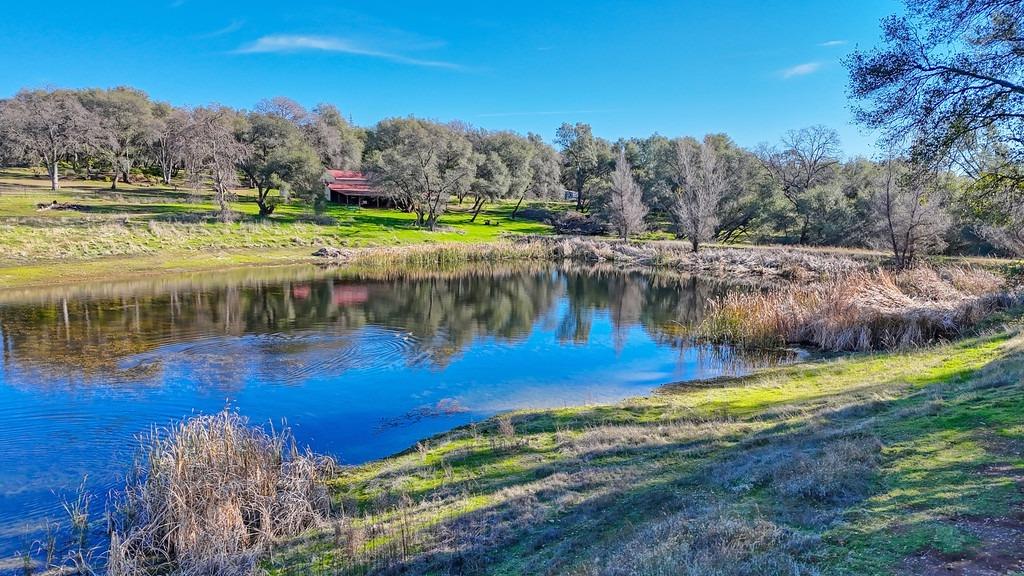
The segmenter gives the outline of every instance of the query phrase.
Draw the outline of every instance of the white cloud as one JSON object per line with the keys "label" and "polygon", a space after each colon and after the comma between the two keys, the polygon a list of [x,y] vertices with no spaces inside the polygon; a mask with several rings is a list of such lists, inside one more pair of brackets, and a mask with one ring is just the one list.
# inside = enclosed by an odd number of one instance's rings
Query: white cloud
{"label": "white cloud", "polygon": [[204,39],[209,39],[230,34],[239,30],[244,26],[245,22],[242,20],[234,20],[222,28],[197,36],[197,38]]}
{"label": "white cloud", "polygon": [[819,43],[818,46],[823,47],[835,47],[844,45],[849,42],[846,40],[831,40]]}
{"label": "white cloud", "polygon": [[820,62],[809,62],[796,65],[781,71],[782,77],[787,79],[811,74],[817,72],[822,66]]}
{"label": "white cloud", "polygon": [[270,35],[264,36],[249,44],[240,48],[235,52],[244,54],[267,53],[288,53],[313,51],[342,53],[381,59],[403,64],[418,66],[454,69],[464,69],[460,65],[443,61],[418,59],[391,52],[382,51],[345,38],[338,37],[303,35]]}

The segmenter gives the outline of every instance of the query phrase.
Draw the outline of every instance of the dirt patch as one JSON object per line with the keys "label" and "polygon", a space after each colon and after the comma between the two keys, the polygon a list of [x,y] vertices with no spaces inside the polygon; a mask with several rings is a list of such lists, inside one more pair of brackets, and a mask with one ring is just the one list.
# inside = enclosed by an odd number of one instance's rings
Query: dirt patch
{"label": "dirt patch", "polygon": [[1024,508],[1007,517],[982,519],[966,518],[953,521],[954,525],[978,538],[980,542],[968,556],[952,558],[935,550],[929,550],[921,554],[910,557],[904,561],[898,573],[925,576],[1001,576],[1024,571]]}

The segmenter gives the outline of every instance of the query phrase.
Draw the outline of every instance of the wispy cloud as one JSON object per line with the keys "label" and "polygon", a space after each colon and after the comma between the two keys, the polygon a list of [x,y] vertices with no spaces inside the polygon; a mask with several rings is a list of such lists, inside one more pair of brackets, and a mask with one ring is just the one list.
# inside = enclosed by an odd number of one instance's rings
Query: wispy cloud
{"label": "wispy cloud", "polygon": [[790,67],[783,70],[781,72],[782,77],[786,79],[812,74],[818,71],[822,66],[820,62],[807,62]]}
{"label": "wispy cloud", "polygon": [[245,22],[244,20],[234,20],[222,28],[197,36],[200,39],[208,39],[228,35],[239,30],[244,26]]}
{"label": "wispy cloud", "polygon": [[415,58],[392,52],[380,50],[353,40],[339,37],[304,35],[267,35],[236,50],[240,54],[272,53],[327,52],[341,53],[381,59],[408,65],[463,70],[463,66],[450,62]]}
{"label": "wispy cloud", "polygon": [[849,42],[846,40],[840,40],[830,40],[823,42],[819,43],[818,46],[823,47],[835,47],[845,45]]}

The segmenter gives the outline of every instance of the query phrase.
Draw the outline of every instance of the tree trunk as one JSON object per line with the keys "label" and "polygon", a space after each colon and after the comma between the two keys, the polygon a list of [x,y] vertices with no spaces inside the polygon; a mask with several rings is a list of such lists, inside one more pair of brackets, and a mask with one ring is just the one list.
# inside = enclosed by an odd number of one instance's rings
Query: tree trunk
{"label": "tree trunk", "polygon": [[257,199],[256,201],[259,208],[259,217],[264,218],[272,214],[276,206],[272,205],[268,200],[269,196],[270,188],[262,189],[264,188],[257,186]]}
{"label": "tree trunk", "polygon": [[55,163],[50,167],[49,172],[51,184],[51,190],[55,191],[59,189],[59,178],[58,165],[59,164]]}
{"label": "tree trunk", "polygon": [[699,241],[696,237],[692,237],[691,240],[692,252],[697,253],[699,249]]}
{"label": "tree trunk", "polygon": [[227,201],[227,190],[219,186],[215,189],[220,211],[220,219],[225,222],[229,219],[229,213]]}
{"label": "tree trunk", "polygon": [[112,191],[116,191],[117,189],[118,178],[118,174],[116,171],[111,181],[111,185],[109,189]]}
{"label": "tree trunk", "polygon": [[800,236],[799,241],[799,245],[803,246],[807,244],[807,238],[809,230],[809,217],[805,217],[803,220],[803,224],[801,228]]}
{"label": "tree trunk", "polygon": [[474,223],[482,208],[484,204],[484,200],[481,198],[479,198],[475,201],[473,211],[474,209],[473,215],[469,223]]}
{"label": "tree trunk", "polygon": [[525,194],[523,194],[519,199],[510,217],[511,220],[514,220],[525,198]]}

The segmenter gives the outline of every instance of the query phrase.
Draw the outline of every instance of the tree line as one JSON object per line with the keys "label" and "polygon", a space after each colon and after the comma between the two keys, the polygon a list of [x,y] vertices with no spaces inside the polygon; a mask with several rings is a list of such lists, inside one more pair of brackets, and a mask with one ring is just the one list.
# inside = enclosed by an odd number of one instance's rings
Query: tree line
{"label": "tree line", "polygon": [[418,225],[434,228],[451,203],[470,201],[474,221],[487,202],[515,201],[514,218],[525,199],[573,199],[576,216],[627,239],[649,230],[669,230],[698,250],[703,243],[742,241],[881,248],[891,252],[898,266],[907,266],[924,253],[998,250],[1024,253],[1024,154],[1020,136],[1024,120],[1024,69],[1019,32],[1024,26],[1021,4],[1008,0],[907,0],[908,13],[883,22],[884,47],[847,57],[858,120],[884,134],[882,157],[844,159],[836,131],[820,125],[789,131],[777,142],[747,150],[723,134],[676,138],[659,135],[611,141],[595,136],[588,123],[561,124],[551,145],[535,134],[482,130],[460,122],[443,123],[412,117],[384,119],[369,129],[353,125],[332,104],[320,104],[310,110],[285,97],[263,101],[249,111],[214,105],[184,108],[154,101],[138,89],[25,90],[0,103],[0,153],[6,165],[41,164],[57,190],[62,169],[86,178],[107,176],[113,189],[143,170],[158,175],[165,184],[184,182],[192,189],[212,189],[223,216],[228,214],[232,191],[241,186],[252,188],[261,217],[269,216],[282,201],[301,201],[321,210],[325,202],[324,168],[361,170],[400,207],[416,214]]}

